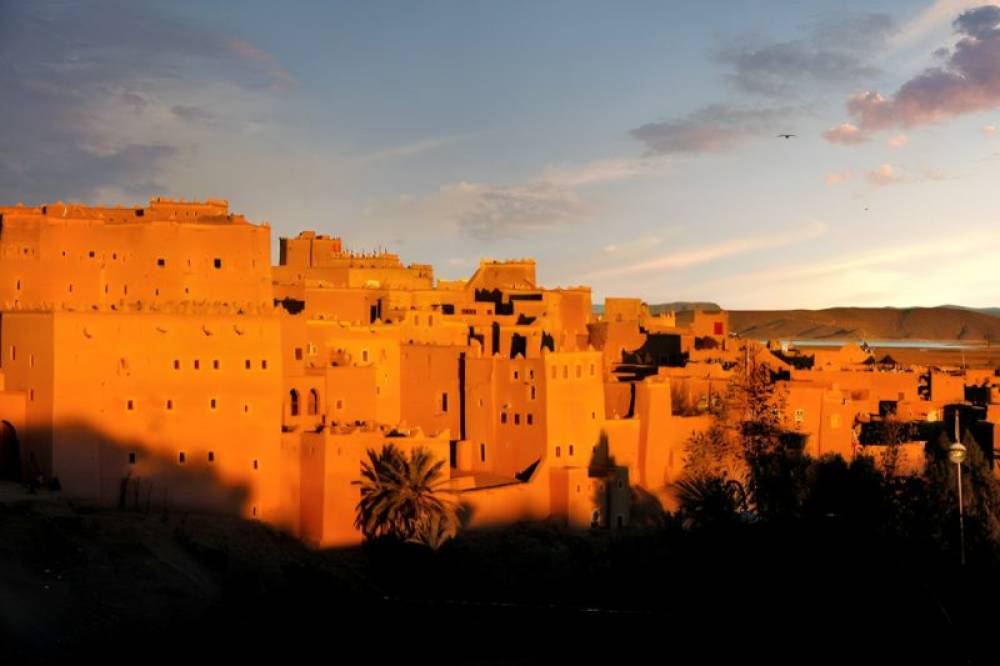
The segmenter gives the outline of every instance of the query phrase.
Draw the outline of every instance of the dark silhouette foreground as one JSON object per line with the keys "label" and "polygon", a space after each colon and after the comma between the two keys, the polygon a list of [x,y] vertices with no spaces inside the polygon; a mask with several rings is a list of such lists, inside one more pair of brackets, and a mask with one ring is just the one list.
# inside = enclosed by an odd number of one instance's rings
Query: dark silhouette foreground
{"label": "dark silhouette foreground", "polygon": [[588,662],[612,656],[629,662],[653,651],[661,660],[693,654],[704,664],[727,658],[747,663],[901,662],[992,663],[990,638],[995,617],[978,602],[997,598],[997,575],[985,562],[960,570],[950,553],[917,552],[836,520],[725,526],[684,532],[676,518],[652,530],[575,534],[547,525],[524,525],[497,532],[462,533],[435,552],[421,545],[376,541],[362,548],[315,552],[259,523],[204,515],[145,513],[78,507],[60,501],[0,504],[0,639],[13,650],[11,663],[66,663],[94,656],[115,663],[183,663],[194,658],[307,658],[335,662],[361,652],[380,662],[419,653],[442,663],[537,663],[572,656]]}

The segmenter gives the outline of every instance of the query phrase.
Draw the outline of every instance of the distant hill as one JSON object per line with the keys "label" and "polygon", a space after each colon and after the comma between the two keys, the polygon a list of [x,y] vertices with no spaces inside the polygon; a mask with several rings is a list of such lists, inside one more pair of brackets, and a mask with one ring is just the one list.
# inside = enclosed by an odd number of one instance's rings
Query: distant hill
{"label": "distant hill", "polygon": [[[716,311],[720,309],[720,305],[709,302],[668,302],[670,303],[651,304],[649,307],[651,314],[658,314],[664,312],[680,312],[694,310],[699,310]],[[604,314],[604,303],[594,303],[592,307],[593,312],[598,315]]]}
{"label": "distant hill", "polygon": [[649,306],[651,313],[656,314],[663,312],[679,312],[695,310],[717,311],[721,309],[718,304],[710,302],[672,302],[668,303],[653,304]]}
{"label": "distant hill", "polygon": [[986,314],[997,317],[1000,317],[1000,307],[975,308],[964,306],[947,304],[938,307],[966,310]]}
{"label": "distant hill", "polygon": [[1000,309],[993,308],[980,310],[955,306],[942,306],[927,308],[834,308],[819,310],[730,310],[730,328],[743,335],[764,339],[787,338],[810,339],[873,339],[961,340],[976,341],[988,339],[1000,341],[1000,317],[990,314],[995,311],[1000,315]]}

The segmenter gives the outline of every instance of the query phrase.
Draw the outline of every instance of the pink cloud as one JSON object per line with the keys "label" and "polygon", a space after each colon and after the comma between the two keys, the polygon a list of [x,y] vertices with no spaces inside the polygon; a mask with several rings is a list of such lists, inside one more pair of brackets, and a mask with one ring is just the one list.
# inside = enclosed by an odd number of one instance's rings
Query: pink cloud
{"label": "pink cloud", "polygon": [[844,145],[854,145],[865,142],[868,140],[858,127],[849,123],[843,123],[823,133],[823,137],[829,142]]}
{"label": "pink cloud", "polygon": [[891,137],[887,142],[888,145],[893,148],[900,148],[907,144],[910,140],[908,136],[902,134]]}
{"label": "pink cloud", "polygon": [[902,176],[899,172],[898,168],[894,167],[890,164],[886,163],[881,165],[876,169],[866,174],[867,181],[872,184],[878,186],[890,185],[900,181]]}
{"label": "pink cloud", "polygon": [[854,175],[851,171],[841,171],[839,172],[831,172],[826,175],[826,183],[831,186],[837,185],[853,179]]}
{"label": "pink cloud", "polygon": [[929,68],[904,83],[892,97],[885,97],[876,91],[865,91],[854,96],[848,101],[847,108],[861,132],[865,133],[896,127],[912,127],[942,121],[958,115],[987,110],[1000,106],[1000,7],[989,5],[963,12],[952,24],[960,37],[943,66]]}

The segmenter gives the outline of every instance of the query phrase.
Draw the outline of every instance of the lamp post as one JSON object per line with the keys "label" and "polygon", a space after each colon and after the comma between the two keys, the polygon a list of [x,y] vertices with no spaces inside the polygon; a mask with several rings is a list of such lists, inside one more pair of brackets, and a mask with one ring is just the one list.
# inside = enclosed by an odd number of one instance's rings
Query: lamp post
{"label": "lamp post", "polygon": [[962,464],[966,457],[966,448],[960,442],[959,414],[956,407],[955,420],[955,430],[956,442],[949,447],[949,460],[956,464],[957,474],[957,488],[959,511],[960,543],[960,561],[962,566],[965,566],[964,516],[962,488]]}

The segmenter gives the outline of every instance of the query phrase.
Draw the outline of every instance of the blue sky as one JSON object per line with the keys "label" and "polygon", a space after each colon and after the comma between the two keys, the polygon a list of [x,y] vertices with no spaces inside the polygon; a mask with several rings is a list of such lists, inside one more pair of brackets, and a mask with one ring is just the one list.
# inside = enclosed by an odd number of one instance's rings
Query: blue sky
{"label": "blue sky", "polygon": [[536,257],[546,286],[591,284],[596,297],[636,294],[648,301],[713,300],[731,308],[782,308],[845,305],[998,305],[1000,229],[1000,8],[961,0],[893,2],[463,2],[385,3],[26,2],[0,1],[0,203],[72,201],[133,204],[155,195],[229,198],[233,209],[271,224],[275,238],[309,228],[342,236],[355,249],[389,248],[408,261],[432,262],[440,277],[467,277],[481,257]]}

